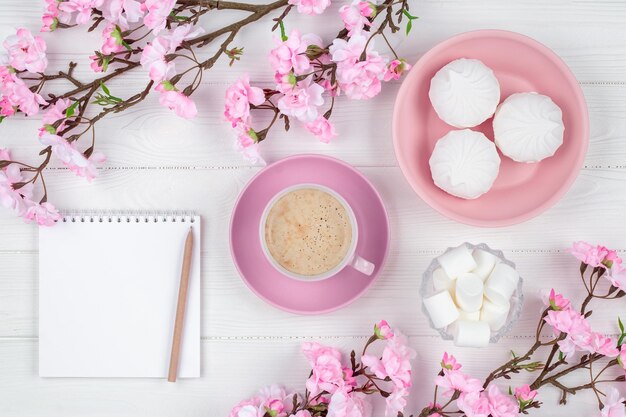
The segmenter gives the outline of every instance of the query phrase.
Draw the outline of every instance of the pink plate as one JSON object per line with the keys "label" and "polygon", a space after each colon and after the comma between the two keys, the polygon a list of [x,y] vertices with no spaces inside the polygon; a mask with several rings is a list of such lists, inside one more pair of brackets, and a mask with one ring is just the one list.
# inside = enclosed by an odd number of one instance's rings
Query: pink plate
{"label": "pink plate", "polygon": [[[497,30],[481,30],[458,35],[439,44],[422,56],[407,76],[400,89],[394,108],[393,132],[396,155],[405,176],[418,195],[432,207],[444,215],[456,221],[478,226],[498,227],[520,223],[540,214],[558,201],[572,185],[583,163],[589,140],[588,114],[583,94],[576,79],[564,63],[555,53],[531,38],[515,33]],[[436,187],[432,179],[428,161],[437,140],[453,128],[438,118],[430,102],[428,95],[431,79],[438,70],[451,61],[462,57],[479,59],[493,70],[500,83],[502,100],[513,93],[534,91],[549,96],[562,109],[565,128],[564,142],[553,157],[534,164],[517,163],[503,155],[499,175],[492,190],[475,200],[465,200],[450,195]],[[493,140],[492,118],[475,128]]]}
{"label": "pink plate", "polygon": [[[389,240],[389,231],[387,215],[381,198],[370,182],[358,171],[351,166],[334,158],[318,155],[298,155],[283,159],[265,168],[253,177],[241,193],[233,210],[230,227],[230,243],[233,260],[243,280],[253,292],[271,305],[290,312],[302,314],[318,314],[332,311],[348,304],[364,293],[377,278],[385,262]],[[315,183],[331,188],[340,194],[353,209],[359,229],[357,253],[375,264],[377,268],[369,278],[348,266],[336,275],[323,281],[305,282],[288,278],[276,270],[269,262],[262,251],[258,230],[262,212],[272,197],[285,188],[299,183]]]}

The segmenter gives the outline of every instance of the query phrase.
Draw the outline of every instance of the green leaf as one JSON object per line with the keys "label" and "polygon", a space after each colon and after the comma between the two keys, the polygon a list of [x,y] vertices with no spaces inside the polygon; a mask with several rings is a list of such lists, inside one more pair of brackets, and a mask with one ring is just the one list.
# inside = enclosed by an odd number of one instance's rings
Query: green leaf
{"label": "green leaf", "polygon": [[413,20],[419,18],[411,15],[408,11],[409,10],[403,9],[402,11],[405,16],[410,20]]}
{"label": "green leaf", "polygon": [[564,354],[560,351],[559,352],[559,361],[563,361],[565,358]]}
{"label": "green leaf", "polygon": [[622,322],[620,317],[618,317],[618,324],[621,334],[624,334],[624,326]]}
{"label": "green leaf", "polygon": [[110,57],[103,57],[102,60],[102,72],[106,72],[111,59]]}
{"label": "green leaf", "polygon": [[0,116],[0,123],[2,123],[2,122],[5,118],[5,116]]}
{"label": "green leaf", "polygon": [[280,30],[281,34],[281,38],[283,42],[288,40],[285,29],[284,24],[282,20],[280,20],[279,23]]}
{"label": "green leaf", "polygon": [[126,41],[122,41],[122,44],[127,50],[132,52],[133,50],[133,49]]}
{"label": "green leaf", "polygon": [[72,117],[74,114],[77,107],[79,103],[80,102],[76,101],[66,109],[65,114],[66,118]]}
{"label": "green leaf", "polygon": [[402,13],[410,20],[407,21],[406,28],[406,34],[408,35],[412,28],[412,21],[416,19],[418,19],[418,17],[411,15],[406,9],[402,9]]}
{"label": "green leaf", "polygon": [[190,19],[190,17],[184,16],[178,16],[174,12],[170,13],[169,17],[175,20],[180,21],[185,21]]}
{"label": "green leaf", "polygon": [[103,91],[106,95],[110,95],[110,91],[102,81],[100,81],[100,86]]}

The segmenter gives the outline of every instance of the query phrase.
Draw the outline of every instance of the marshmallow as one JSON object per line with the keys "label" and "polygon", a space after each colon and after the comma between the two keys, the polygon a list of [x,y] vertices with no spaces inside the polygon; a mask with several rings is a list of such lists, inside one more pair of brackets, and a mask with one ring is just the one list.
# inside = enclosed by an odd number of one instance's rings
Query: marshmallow
{"label": "marshmallow", "polygon": [[472,273],[464,273],[459,275],[456,281],[456,303],[463,311],[471,312],[480,310],[483,300],[483,281],[476,275]]}
{"label": "marshmallow", "polygon": [[502,327],[506,322],[510,306],[508,302],[504,305],[495,304],[487,299],[485,299],[480,313],[480,320],[485,322],[489,324],[491,330],[496,331]]}
{"label": "marshmallow", "polygon": [[433,273],[433,286],[436,291],[446,290],[450,290],[453,286],[453,281],[445,272],[442,268],[437,268]]}
{"label": "marshmallow", "polygon": [[489,326],[486,322],[480,321],[468,321],[460,320],[456,323],[454,335],[454,342],[456,346],[463,347],[484,347],[488,346],[491,334]]}
{"label": "marshmallow", "polygon": [[465,244],[452,249],[438,257],[437,259],[440,265],[449,277],[454,280],[462,273],[468,272],[474,269],[477,265],[470,251]]}
{"label": "marshmallow", "polygon": [[497,257],[489,252],[479,249],[475,249],[472,254],[472,255],[478,266],[471,271],[477,275],[484,281],[488,278],[492,271],[498,259]]}
{"label": "marshmallow", "polygon": [[449,292],[444,290],[422,300],[429,314],[435,328],[442,328],[452,323],[458,319],[459,313]]}
{"label": "marshmallow", "polygon": [[463,310],[459,310],[459,320],[472,321],[476,321],[480,320],[481,311],[480,310],[473,312],[467,312]]}
{"label": "marshmallow", "polygon": [[516,290],[519,279],[519,275],[515,269],[508,265],[503,263],[498,263],[493,270],[486,282],[484,291],[487,298],[494,303],[504,306],[508,304],[511,297],[515,290]]}

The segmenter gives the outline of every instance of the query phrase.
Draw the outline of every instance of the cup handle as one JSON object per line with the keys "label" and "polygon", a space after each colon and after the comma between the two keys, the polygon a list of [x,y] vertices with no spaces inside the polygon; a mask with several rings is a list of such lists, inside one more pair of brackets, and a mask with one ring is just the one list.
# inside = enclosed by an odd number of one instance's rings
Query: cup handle
{"label": "cup handle", "polygon": [[353,268],[362,273],[368,276],[371,276],[375,268],[374,264],[359,256],[355,255],[350,264]]}

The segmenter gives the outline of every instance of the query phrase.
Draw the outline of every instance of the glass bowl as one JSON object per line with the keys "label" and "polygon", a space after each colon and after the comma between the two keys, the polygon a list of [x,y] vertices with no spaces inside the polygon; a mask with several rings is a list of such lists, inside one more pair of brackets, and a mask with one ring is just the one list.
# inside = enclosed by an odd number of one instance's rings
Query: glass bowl
{"label": "glass bowl", "polygon": [[[490,343],[495,343],[502,337],[510,331],[521,314],[523,302],[523,295],[522,290],[523,280],[520,275],[517,287],[510,300],[510,310],[505,324],[497,331],[491,332]],[[420,290],[421,300],[432,295],[436,292],[433,283],[433,272],[441,267],[436,257],[432,261],[424,273]],[[483,243],[476,245],[467,242],[463,243],[471,250],[478,249],[488,252],[496,256],[500,262],[504,263],[516,269],[515,264],[506,258],[501,250],[495,250]],[[455,322],[443,328],[436,329],[422,301],[422,310],[428,319],[431,327],[439,333],[444,340],[453,340],[452,330]],[[446,253],[454,248],[450,247],[443,253]]]}

